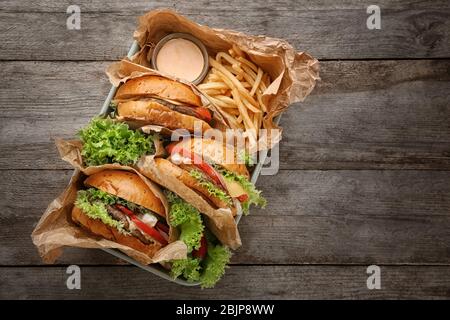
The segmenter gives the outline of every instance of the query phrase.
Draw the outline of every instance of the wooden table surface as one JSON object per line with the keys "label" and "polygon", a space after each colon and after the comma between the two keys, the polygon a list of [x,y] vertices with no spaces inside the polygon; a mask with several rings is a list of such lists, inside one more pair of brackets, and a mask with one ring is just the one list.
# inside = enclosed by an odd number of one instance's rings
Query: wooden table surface
{"label": "wooden table surface", "polygon": [[[278,1],[176,1],[120,0],[36,1],[3,0],[0,5],[0,67],[3,78],[0,85],[0,298],[107,298],[224,298],[302,299],[307,298],[450,298],[450,4],[447,0],[433,1],[378,0],[365,3],[357,0]],[[56,265],[44,265],[30,239],[30,234],[49,202],[61,192],[72,174],[72,169],[58,158],[54,137],[70,138],[97,113],[110,87],[104,72],[108,64],[124,56],[131,43],[137,16],[156,7],[172,8],[202,24],[288,39],[299,51],[307,51],[321,60],[321,81],[304,103],[292,105],[282,119],[284,135],[281,145],[281,167],[277,176],[261,176],[258,183],[270,203],[265,210],[255,210],[239,224],[243,245],[236,253],[224,279],[212,290],[181,287],[124,263],[98,250],[67,249]],[[66,269],[71,263],[81,266],[82,290],[67,290]],[[72,3],[81,7],[81,30],[66,30],[67,8]],[[368,30],[366,8],[371,3],[381,7],[381,30]],[[381,267],[381,290],[368,290],[366,267],[373,264]]]}

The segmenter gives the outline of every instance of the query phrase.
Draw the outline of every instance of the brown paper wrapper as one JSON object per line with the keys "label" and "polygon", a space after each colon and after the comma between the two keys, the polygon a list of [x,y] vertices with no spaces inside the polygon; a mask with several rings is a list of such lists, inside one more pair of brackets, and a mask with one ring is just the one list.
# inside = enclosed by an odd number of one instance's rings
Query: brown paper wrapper
{"label": "brown paper wrapper", "polygon": [[[198,38],[207,48],[209,54],[213,56],[218,52],[230,49],[233,44],[238,46],[242,51],[246,52],[251,60],[271,76],[272,82],[263,95],[263,99],[268,107],[268,111],[263,120],[266,128],[280,129],[273,121],[274,117],[285,111],[290,104],[304,100],[308,96],[315,86],[316,81],[319,80],[319,61],[305,52],[298,52],[285,40],[263,36],[248,35],[236,31],[210,28],[196,23],[170,10],[152,10],[140,18],[134,37],[140,46],[141,50],[131,58],[132,62],[141,66],[140,72],[149,72],[147,68],[151,67],[150,60],[152,51],[157,42],[168,34],[178,32],[188,33]],[[111,82],[116,86],[131,76],[135,76],[138,71],[132,68],[127,71],[127,66],[122,67],[122,75],[116,73],[114,77],[108,72]],[[270,148],[281,140],[281,134],[270,141]]]}
{"label": "brown paper wrapper", "polygon": [[116,164],[110,164],[92,167],[83,167],[80,152],[81,143],[77,141],[66,142],[61,140],[57,140],[57,146],[64,160],[72,164],[76,169],[74,174],[64,192],[50,204],[41,218],[32,234],[33,243],[37,246],[39,252],[43,260],[48,263],[54,263],[61,253],[64,246],[88,248],[114,248],[122,251],[136,260],[144,264],[157,263],[170,260],[187,258],[187,248],[183,241],[177,241],[178,237],[177,230],[171,227],[169,235],[169,244],[161,249],[157,250],[153,256],[149,256],[141,252],[117,243],[94,235],[83,229],[71,221],[71,213],[76,196],[77,191],[83,187],[84,175],[90,175],[108,169],[114,169],[132,171],[139,175],[157,197],[160,198],[166,210],[166,215],[168,215],[168,203],[159,187],[133,168]]}
{"label": "brown paper wrapper", "polygon": [[[210,229],[223,244],[235,249],[241,246],[241,241],[237,226],[230,209],[215,209],[206,202],[205,200],[192,190],[183,184],[177,179],[157,169],[153,160],[155,156],[143,156],[134,168],[122,166],[118,164],[109,164],[100,166],[84,167],[81,155],[81,143],[78,141],[71,141],[57,140],[56,144],[60,154],[61,158],[86,175],[90,175],[102,170],[109,169],[131,170],[142,176],[142,175],[162,186],[174,192],[198,209],[207,218],[206,223]],[[157,188],[154,192],[157,196],[161,191],[153,183],[153,186]],[[164,199],[163,203],[167,206],[164,196],[160,196]]]}

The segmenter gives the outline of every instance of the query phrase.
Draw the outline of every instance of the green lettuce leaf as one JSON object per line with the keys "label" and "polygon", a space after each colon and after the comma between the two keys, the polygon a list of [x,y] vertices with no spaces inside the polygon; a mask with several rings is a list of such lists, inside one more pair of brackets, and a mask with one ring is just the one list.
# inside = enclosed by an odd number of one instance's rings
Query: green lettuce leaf
{"label": "green lettuce leaf", "polygon": [[229,205],[231,205],[232,201],[231,197],[227,194],[228,193],[210,181],[206,180],[203,175],[199,170],[192,170],[188,173],[197,180],[200,184],[201,185],[206,188],[209,194],[215,196]]}
{"label": "green lettuce leaf", "polygon": [[95,188],[90,188],[85,191],[91,203],[94,202],[101,202],[107,205],[120,204],[126,207],[132,211],[136,213],[147,214],[145,213],[152,214],[156,216],[152,211],[146,208],[111,194]]}
{"label": "green lettuce leaf", "polygon": [[83,193],[87,195],[88,199],[92,202],[100,201],[106,205],[111,205],[116,203],[118,198],[118,197],[111,194],[95,188],[90,188],[82,191],[84,192]]}
{"label": "green lettuce leaf", "polygon": [[237,174],[220,167],[216,166],[215,168],[221,173],[224,178],[229,180],[238,182],[248,194],[249,197],[248,200],[242,203],[242,209],[244,214],[248,214],[250,205],[255,205],[261,207],[265,207],[267,202],[265,198],[261,196],[261,191],[257,190],[254,184],[249,181],[246,176]]}
{"label": "green lettuce leaf", "polygon": [[208,244],[208,252],[206,258],[202,261],[189,255],[186,259],[172,260],[171,277],[176,278],[182,276],[189,282],[200,281],[201,287],[204,288],[212,288],[221,278],[224,274],[231,257],[231,253],[228,248],[221,245]]}
{"label": "green lettuce leaf", "polygon": [[221,245],[215,245],[217,246],[212,245],[208,245],[208,251],[207,256],[203,264],[204,265],[203,270],[200,281],[203,288],[210,288],[214,286],[220,279],[224,275],[226,266],[229,262],[231,257],[231,253],[229,249]]}
{"label": "green lettuce leaf", "polygon": [[166,191],[165,193],[170,206],[169,220],[171,225],[180,229],[180,239],[188,246],[188,252],[190,252],[194,249],[199,249],[201,239],[203,234],[204,228],[200,212],[194,207],[182,199],[172,192]]}
{"label": "green lettuce leaf", "polygon": [[187,281],[192,282],[198,281],[200,278],[200,268],[201,270],[200,260],[196,258],[189,257],[185,259],[174,260],[172,261],[171,274],[172,278],[177,278],[182,275]]}
{"label": "green lettuce leaf", "polygon": [[124,228],[123,223],[112,218],[107,211],[106,205],[114,203],[111,198],[107,197],[100,193],[95,192],[98,191],[102,192],[97,189],[92,188],[87,190],[81,190],[77,192],[77,198],[75,202],[75,206],[82,210],[89,218],[102,221],[105,224],[111,227],[115,228],[120,232],[126,234],[127,232]]}
{"label": "green lettuce leaf", "polygon": [[129,129],[128,125],[124,123],[114,121],[108,118],[94,118],[87,126],[78,133],[83,143],[83,148],[81,154],[87,166],[94,166],[109,163],[119,163],[123,165],[135,164],[140,157],[145,154],[150,154],[154,153],[154,145],[153,141],[155,137],[151,135],[145,135],[141,132]]}
{"label": "green lettuce leaf", "polygon": [[212,288],[223,275],[231,257],[231,253],[229,249],[219,244],[217,238],[208,230],[204,228],[199,211],[172,192],[165,191],[166,196],[170,205],[170,222],[172,226],[181,228],[180,240],[184,241],[188,247],[189,252],[200,247],[200,241],[204,233],[206,237],[208,245],[208,251],[204,261],[193,257],[189,254],[187,258],[172,261],[171,275],[174,279],[181,276],[190,282],[200,281],[202,288]]}

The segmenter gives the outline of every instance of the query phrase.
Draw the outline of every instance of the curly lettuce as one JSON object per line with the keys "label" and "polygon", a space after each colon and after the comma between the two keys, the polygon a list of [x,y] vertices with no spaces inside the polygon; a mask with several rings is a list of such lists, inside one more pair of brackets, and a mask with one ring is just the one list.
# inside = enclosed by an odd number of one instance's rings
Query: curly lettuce
{"label": "curly lettuce", "polygon": [[186,280],[190,282],[194,282],[199,281],[201,276],[200,271],[201,267],[200,260],[196,258],[189,257],[185,259],[173,260],[171,270],[171,277],[176,278],[183,276]]}
{"label": "curly lettuce", "polygon": [[96,188],[90,188],[88,189],[79,191],[79,193],[81,192],[86,195],[91,202],[94,202],[99,201],[107,205],[111,205],[116,203],[118,198],[118,197],[106,192]]}
{"label": "curly lettuce", "polygon": [[186,202],[174,193],[166,190],[165,193],[170,205],[170,225],[181,228],[180,239],[187,244],[189,253],[200,248],[201,239],[205,233],[208,245],[207,256],[202,260],[189,254],[186,259],[172,260],[171,275],[173,278],[184,277],[187,281],[192,282],[200,281],[201,287],[206,288],[213,287],[225,273],[225,269],[230,260],[231,254],[229,249],[217,243],[217,239],[209,232],[204,227],[200,212],[191,205]]}
{"label": "curly lettuce", "polygon": [[208,244],[208,250],[206,258],[202,261],[200,259],[189,256],[188,258],[176,260],[172,261],[171,276],[175,278],[182,276],[189,282],[194,282],[199,281],[203,289],[204,288],[212,288],[221,278],[224,274],[231,257],[231,253],[228,248],[221,245]]}
{"label": "curly lettuce", "polygon": [[255,205],[264,208],[267,203],[266,199],[261,195],[261,191],[257,190],[254,184],[249,181],[245,175],[239,175],[235,173],[220,167],[215,168],[221,173],[224,178],[229,180],[238,182],[248,194],[248,200],[242,203],[242,209],[244,214],[248,214],[250,205]]}
{"label": "curly lettuce", "polygon": [[210,288],[214,286],[220,279],[224,274],[231,257],[231,253],[229,249],[221,245],[208,245],[208,249],[207,256],[203,264],[203,272],[200,279],[201,284],[203,288]]}
{"label": "curly lettuce", "polygon": [[123,165],[135,164],[142,155],[154,153],[154,141],[155,137],[151,135],[145,135],[141,132],[129,129],[128,125],[124,123],[114,121],[109,118],[94,118],[87,126],[78,133],[83,143],[83,147],[81,154],[87,166],[95,166],[110,163],[119,163]]}
{"label": "curly lettuce", "polygon": [[223,201],[227,204],[230,205],[232,204],[232,200],[225,190],[222,189],[210,181],[206,180],[203,175],[199,170],[192,170],[188,173],[199,182],[201,186],[205,187],[210,195],[212,195]]}
{"label": "curly lettuce", "polygon": [[83,190],[86,194],[91,203],[94,202],[100,202],[106,205],[120,204],[126,207],[132,211],[136,213],[147,214],[154,214],[150,210],[144,207],[111,194],[95,188],[90,188],[86,190]]}
{"label": "curly lettuce", "polygon": [[[112,218],[109,214],[107,210],[106,205],[111,204],[112,199],[107,196],[103,195],[101,191],[97,189],[92,188],[87,190],[81,190],[77,192],[77,198],[75,202],[75,206],[81,210],[90,218],[96,220],[101,220],[104,224],[117,229],[120,232],[125,234],[128,232],[124,229],[124,225],[123,223]],[[100,191],[99,193],[96,191]]]}
{"label": "curly lettuce", "polygon": [[201,239],[203,234],[204,228],[200,212],[196,208],[189,204],[172,192],[166,190],[166,196],[170,205],[169,220],[170,224],[174,227],[179,227],[180,231],[180,239],[188,246],[188,252],[190,252],[194,249],[199,250]]}

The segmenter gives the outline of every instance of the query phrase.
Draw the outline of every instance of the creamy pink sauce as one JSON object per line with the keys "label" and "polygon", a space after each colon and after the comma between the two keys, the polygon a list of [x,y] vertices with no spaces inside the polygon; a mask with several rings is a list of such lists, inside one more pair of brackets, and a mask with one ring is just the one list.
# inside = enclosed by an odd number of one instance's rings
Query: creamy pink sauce
{"label": "creamy pink sauce", "polygon": [[202,72],[204,65],[204,58],[202,53],[198,46],[191,41],[180,38],[176,38],[168,41],[162,46],[157,55],[156,60],[156,66],[158,70],[184,80],[190,81],[191,82],[198,78]]}

